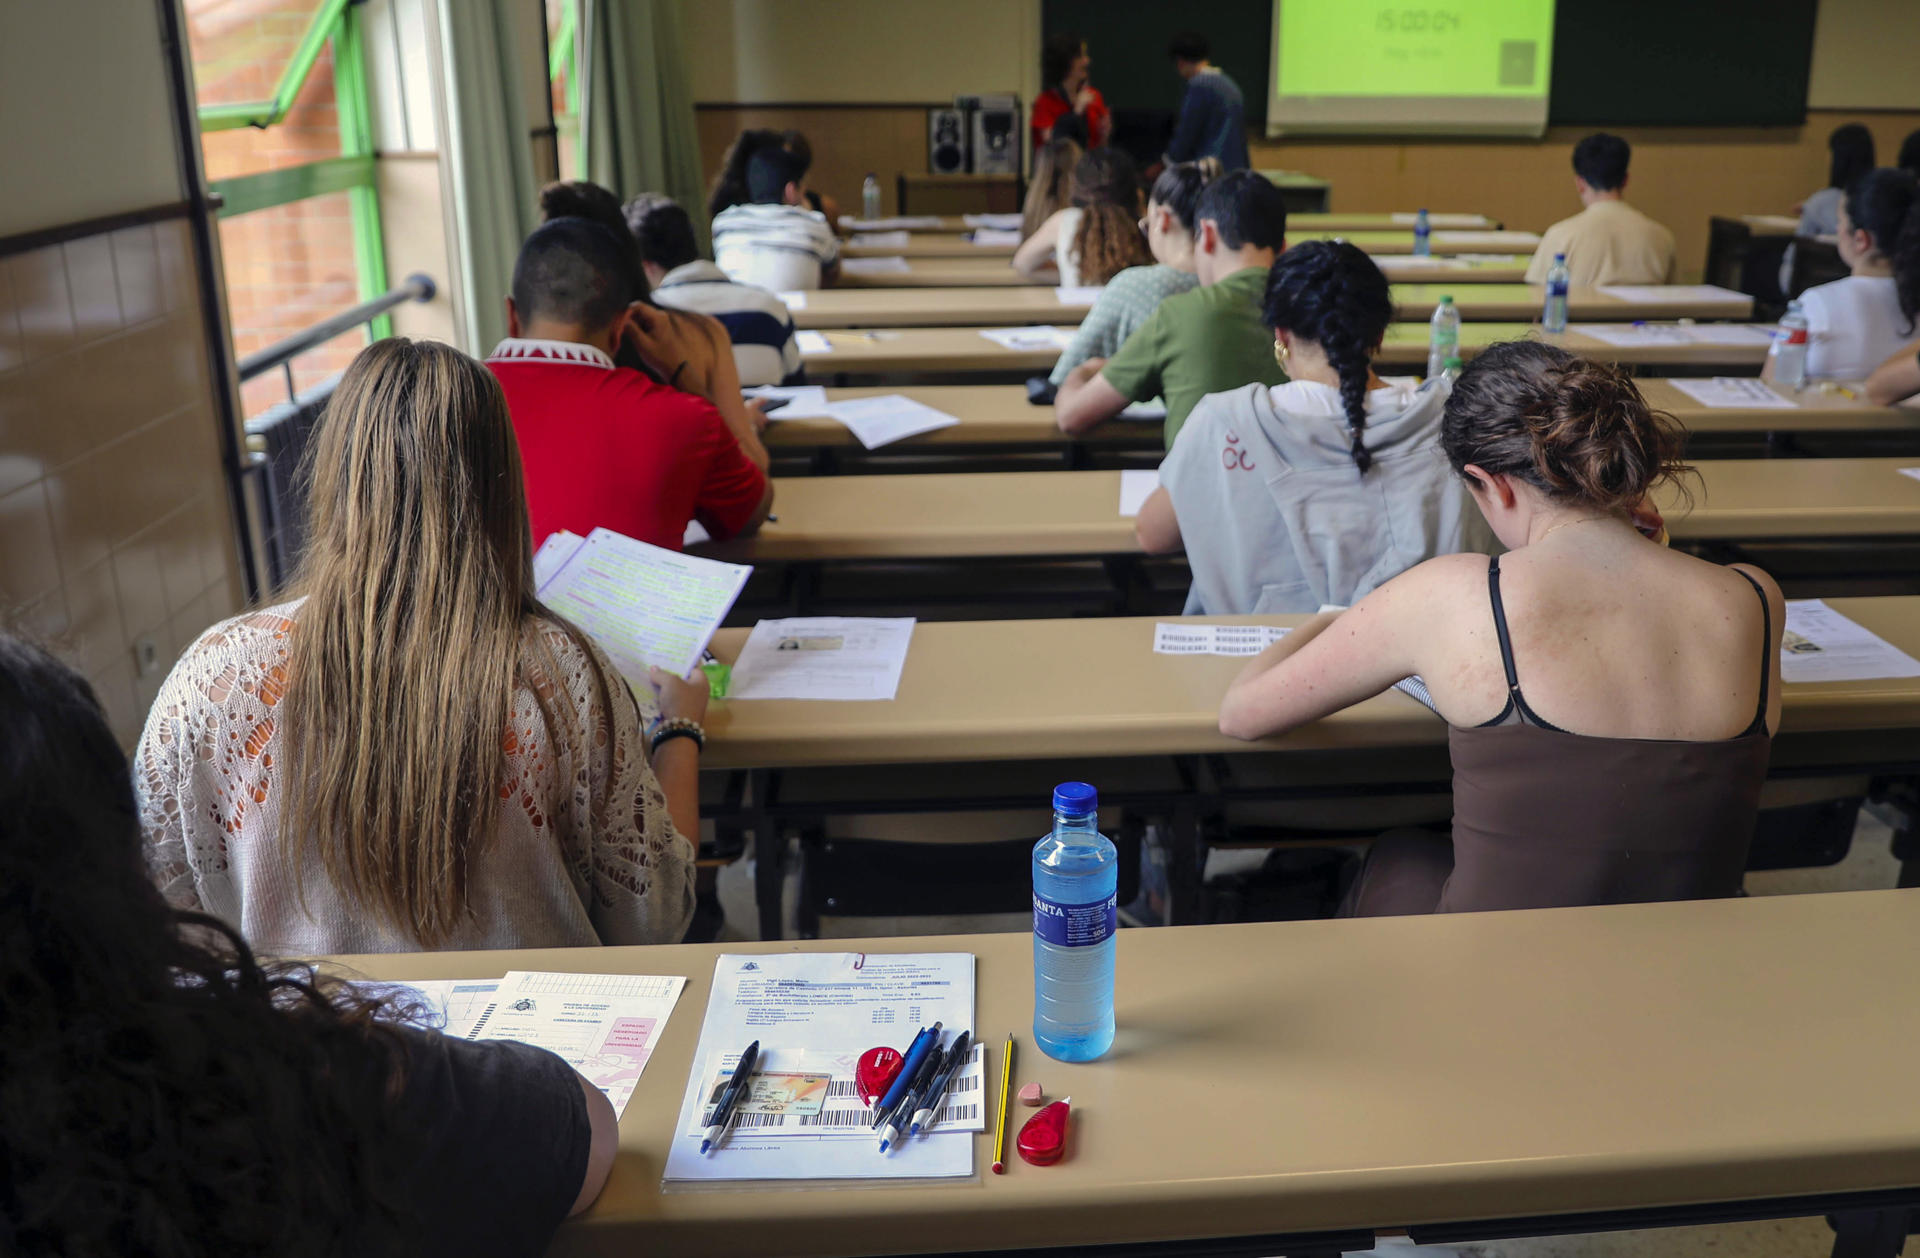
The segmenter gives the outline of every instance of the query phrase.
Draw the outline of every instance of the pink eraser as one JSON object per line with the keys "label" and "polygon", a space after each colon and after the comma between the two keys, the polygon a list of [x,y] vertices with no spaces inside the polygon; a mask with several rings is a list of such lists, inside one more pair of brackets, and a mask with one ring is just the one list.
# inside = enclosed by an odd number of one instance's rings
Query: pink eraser
{"label": "pink eraser", "polygon": [[1029,1083],[1021,1088],[1018,1094],[1021,1104],[1030,1107],[1040,1106],[1044,1091],[1039,1083]]}

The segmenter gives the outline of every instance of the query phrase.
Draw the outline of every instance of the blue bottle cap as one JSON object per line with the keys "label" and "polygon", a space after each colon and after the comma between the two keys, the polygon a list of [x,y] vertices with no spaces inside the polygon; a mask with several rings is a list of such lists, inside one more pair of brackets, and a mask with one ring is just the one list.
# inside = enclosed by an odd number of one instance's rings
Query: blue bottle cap
{"label": "blue bottle cap", "polygon": [[1095,787],[1085,782],[1067,782],[1056,786],[1053,797],[1053,809],[1058,814],[1071,817],[1087,816],[1097,811],[1098,795]]}

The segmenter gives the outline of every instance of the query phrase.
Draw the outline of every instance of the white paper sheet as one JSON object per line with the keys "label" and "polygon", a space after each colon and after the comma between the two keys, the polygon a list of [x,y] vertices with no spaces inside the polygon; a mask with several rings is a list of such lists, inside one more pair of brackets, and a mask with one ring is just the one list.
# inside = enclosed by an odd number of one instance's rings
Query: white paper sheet
{"label": "white paper sheet", "polygon": [[1913,468],[1903,468],[1897,469],[1901,474],[1907,476],[1916,480],[1920,480],[1920,466]]}
{"label": "white paper sheet", "polygon": [[816,385],[786,386],[769,385],[744,388],[743,393],[749,397],[787,398],[788,404],[768,414],[769,421],[809,418],[834,418],[827,399],[825,387]]}
{"label": "white paper sheet", "polygon": [[1598,292],[1620,300],[1652,304],[1684,304],[1705,301],[1730,300],[1751,302],[1750,295],[1718,286],[1702,284],[1698,285],[1602,285],[1597,287]]}
{"label": "white paper sheet", "polygon": [[762,620],[756,624],[733,665],[729,701],[783,699],[877,701],[894,699],[915,626],[913,618],[808,617]]}
{"label": "white paper sheet", "polygon": [[1840,613],[1821,600],[1788,600],[1782,652],[1782,680],[1788,684],[1891,678],[1920,677],[1920,662]]}
{"label": "white paper sheet", "polygon": [[825,334],[818,331],[802,330],[795,333],[797,349],[804,355],[813,355],[828,354],[832,352],[833,346]]}
{"label": "white paper sheet", "polygon": [[[819,1114],[746,1113],[737,1116],[732,1130],[779,1138],[815,1135],[852,1136],[873,1140],[873,1110],[860,1100],[855,1079],[858,1052],[832,1053],[778,1049],[763,1050],[757,1061],[755,1075],[790,1073],[829,1076],[832,1081]],[[986,1117],[983,1099],[985,1045],[970,1041],[968,1055],[923,1132],[985,1131]],[[718,1090],[736,1066],[743,1045],[700,1064],[699,1071],[708,1081],[706,1097],[685,1134],[704,1135],[708,1110]],[[954,1036],[943,1031],[943,1045],[950,1046]]]}
{"label": "white paper sheet", "polygon": [[501,981],[499,991],[464,1037],[473,1040],[516,1040],[553,1051],[607,1095],[617,1115],[623,1112],[687,980],[683,977],[510,971]]}
{"label": "white paper sheet", "polygon": [[870,1047],[886,1044],[904,1052],[919,1028],[941,1021],[945,1036],[974,1029],[975,958],[970,954],[775,953],[757,956],[723,955],[717,959],[711,993],[694,1059],[702,1067],[690,1074],[663,1175],[664,1182],[962,1177],[973,1173],[973,1136],[958,1132],[910,1139],[886,1156],[879,1153],[875,1136],[774,1136],[736,1129],[711,1155],[703,1155],[691,1125],[706,1100],[711,1079],[706,1063],[723,1063],[757,1039],[765,1053],[808,1051],[856,1058]]}
{"label": "white paper sheet", "polygon": [[713,539],[707,529],[696,520],[688,522],[682,538],[683,548],[691,547],[709,542]]}
{"label": "white paper sheet", "polygon": [[721,621],[738,597],[753,568],[665,550],[604,529],[595,529],[539,590],[541,601],[591,635],[630,683],[638,687],[649,686],[648,667],[653,664],[683,677],[691,672]]}
{"label": "white paper sheet", "polygon": [[1274,626],[1160,622],[1155,625],[1154,654],[1190,655],[1254,656],[1290,632],[1290,628]]}
{"label": "white paper sheet", "polygon": [[581,536],[566,530],[559,530],[547,537],[533,555],[533,571],[536,593],[540,592],[585,541]]}
{"label": "white paper sheet", "polygon": [[978,334],[1010,350],[1065,349],[1072,339],[1074,330],[1043,325],[1032,325],[1020,327],[981,329]]}
{"label": "white paper sheet", "polygon": [[837,401],[826,406],[827,415],[842,422],[868,450],[875,449],[916,435],[960,424],[959,418],[900,394],[887,394],[864,398]]}
{"label": "white paper sheet", "polygon": [[1054,289],[1056,300],[1061,306],[1078,307],[1090,307],[1097,301],[1103,290],[1103,286],[1084,285],[1080,286],[1059,286]]}
{"label": "white paper sheet", "polygon": [[998,247],[1015,246],[1021,243],[1022,237],[1021,231],[1016,227],[1009,229],[991,229],[983,228],[974,230],[969,238],[974,246],[994,246]]}
{"label": "white paper sheet", "polygon": [[1531,233],[1507,231],[1485,230],[1434,230],[1431,234],[1431,245],[1437,251],[1450,247],[1463,247],[1471,245],[1492,244],[1518,245],[1527,243],[1538,244],[1539,237]]}
{"label": "white paper sheet", "polygon": [[[1483,228],[1486,220],[1483,216],[1464,213],[1429,213],[1429,227],[1435,230],[1471,230]],[[1414,226],[1417,221],[1417,212],[1395,212],[1390,215],[1392,223],[1397,226]]]}
{"label": "white paper sheet", "polygon": [[936,230],[944,224],[940,216],[902,216],[865,220],[843,215],[840,219],[840,226],[852,232],[866,232],[902,229],[907,230]]}
{"label": "white paper sheet", "polygon": [[776,296],[790,311],[803,310],[807,308],[808,295],[805,290],[788,290],[776,292]]}
{"label": "white paper sheet", "polygon": [[1119,412],[1116,418],[1128,421],[1163,421],[1166,417],[1166,407],[1163,399],[1155,398],[1147,401],[1130,403]]}
{"label": "white paper sheet", "polygon": [[970,229],[1017,230],[1023,225],[1023,215],[1015,211],[1005,213],[971,214],[963,215],[963,224]]}
{"label": "white paper sheet", "polygon": [[1795,401],[1776,392],[1770,385],[1756,377],[1715,377],[1703,379],[1673,378],[1667,382],[1706,407],[1719,409],[1794,409],[1798,405]]}
{"label": "white paper sheet", "polygon": [[1121,472],[1119,514],[1123,517],[1137,517],[1145,503],[1159,485],[1157,469],[1140,470],[1128,469]]}
{"label": "white paper sheet", "polygon": [[1774,328],[1770,325],[1740,324],[1687,324],[1673,323],[1619,324],[1579,323],[1569,325],[1569,331],[1580,333],[1609,344],[1625,347],[1645,347],[1667,345],[1765,346],[1770,344]]}
{"label": "white paper sheet", "polygon": [[1382,272],[1390,276],[1397,272],[1448,271],[1465,271],[1473,267],[1473,262],[1464,257],[1420,257],[1412,255],[1385,255],[1372,259]]}
{"label": "white paper sheet", "polygon": [[907,259],[899,254],[879,257],[855,257],[843,258],[839,264],[844,274],[854,275],[903,274],[911,273],[911,267]]}
{"label": "white paper sheet", "polygon": [[910,233],[905,230],[865,231],[850,243],[864,247],[879,248],[904,249],[910,242]]}

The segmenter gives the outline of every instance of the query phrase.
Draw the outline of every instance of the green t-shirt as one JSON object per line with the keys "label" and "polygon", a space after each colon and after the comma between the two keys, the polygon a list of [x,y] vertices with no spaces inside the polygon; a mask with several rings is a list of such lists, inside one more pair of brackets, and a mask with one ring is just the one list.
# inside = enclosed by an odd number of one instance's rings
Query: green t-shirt
{"label": "green t-shirt", "polygon": [[1202,397],[1257,382],[1274,386],[1288,380],[1274,359],[1272,333],[1262,322],[1260,306],[1267,277],[1266,267],[1246,267],[1211,285],[1164,299],[1100,372],[1110,386],[1133,402],[1163,396],[1166,402],[1165,447],[1170,449],[1186,417]]}

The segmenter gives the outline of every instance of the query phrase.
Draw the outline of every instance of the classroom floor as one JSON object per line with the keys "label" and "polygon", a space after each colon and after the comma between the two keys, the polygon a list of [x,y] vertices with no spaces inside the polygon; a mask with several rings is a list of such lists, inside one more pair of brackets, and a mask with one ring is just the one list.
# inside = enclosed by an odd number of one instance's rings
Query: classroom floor
{"label": "classroom floor", "polygon": [[[1382,1258],[1629,1258],[1819,1258],[1831,1252],[1833,1234],[1821,1218],[1807,1218],[1697,1227],[1497,1241],[1458,1249],[1417,1246],[1401,1241],[1385,1241],[1376,1253]],[[1899,866],[1890,853],[1890,830],[1885,824],[1863,812],[1847,859],[1829,868],[1751,873],[1746,883],[1749,894],[1766,895],[1891,888],[1895,885]],[[1025,913],[947,917],[825,918],[820,925],[823,938],[849,938],[1019,931],[1030,929],[1030,917]],[[720,940],[750,939],[755,918],[752,862],[743,860],[721,872],[719,893],[729,921]],[[787,883],[789,922],[797,888],[790,874]]]}

